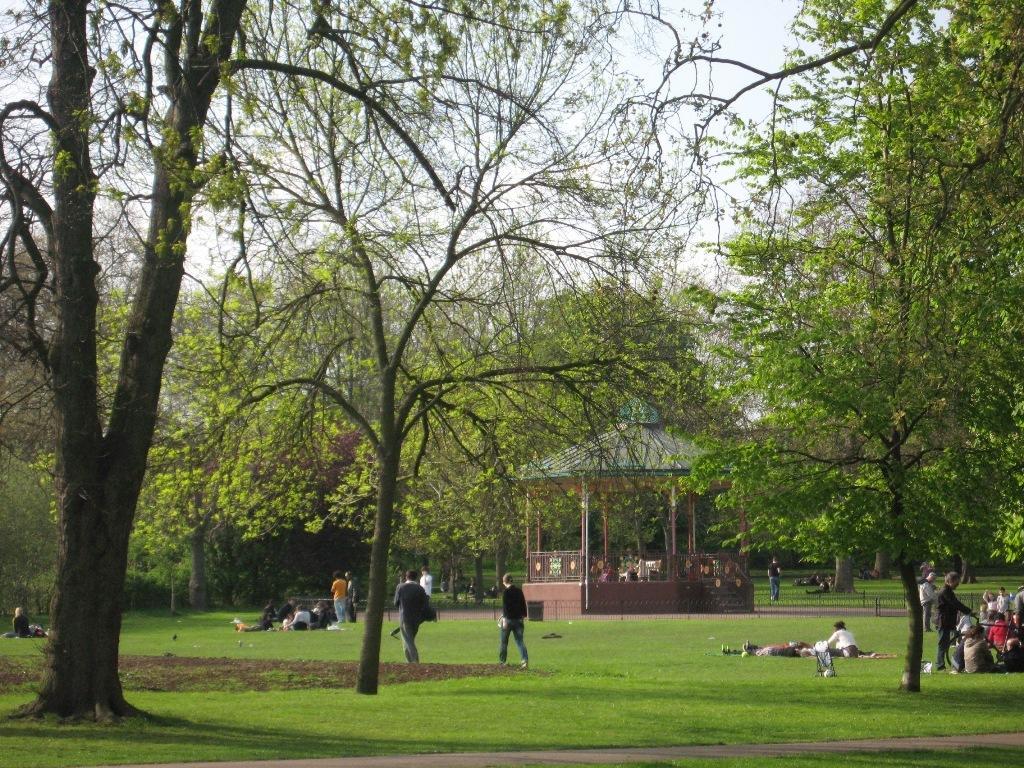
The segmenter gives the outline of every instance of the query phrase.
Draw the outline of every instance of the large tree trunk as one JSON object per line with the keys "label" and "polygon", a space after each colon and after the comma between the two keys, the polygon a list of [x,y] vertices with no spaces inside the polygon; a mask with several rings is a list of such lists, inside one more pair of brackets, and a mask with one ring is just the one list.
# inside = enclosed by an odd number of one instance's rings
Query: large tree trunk
{"label": "large tree trunk", "polygon": [[55,713],[61,716],[102,720],[135,714],[135,710],[125,701],[118,675],[119,636],[121,625],[123,586],[127,561],[127,538],[130,527],[116,524],[131,513],[121,509],[119,514],[83,499],[66,486],[59,490],[61,510],[59,562],[56,588],[51,607],[51,629],[46,647],[43,676],[37,699],[22,711],[29,714]]}
{"label": "large tree trunk", "polygon": [[476,584],[476,588],[474,596],[475,603],[480,604],[484,598],[485,589],[484,582],[483,559],[482,554],[474,554],[474,579]]}
{"label": "large tree trunk", "polygon": [[853,568],[853,560],[851,556],[844,557],[836,556],[835,561],[834,592],[850,593],[854,591]]}
{"label": "large tree trunk", "polygon": [[388,588],[388,562],[398,484],[399,455],[400,451],[394,429],[388,430],[385,425],[381,430],[383,444],[389,447],[378,450],[379,475],[377,504],[369,574],[369,591],[364,623],[364,631],[357,676],[356,693],[372,695],[378,693],[379,681],[380,649],[385,601],[394,594]]}
{"label": "large tree trunk", "polygon": [[973,564],[966,559],[961,558],[961,566],[960,571],[961,579],[961,583],[968,584],[977,583],[977,578],[974,569]]}
{"label": "large tree trunk", "polygon": [[206,561],[206,537],[207,529],[206,525],[199,525],[192,533],[190,538],[191,550],[191,564],[189,584],[189,601],[192,608],[198,611],[206,611],[208,607],[207,594]]}
{"label": "large tree trunk", "polygon": [[459,587],[458,581],[459,567],[457,558],[451,558],[449,565],[449,585],[450,597],[453,602],[457,602]]}
{"label": "large tree trunk", "polygon": [[917,576],[913,562],[897,561],[908,613],[909,634],[904,662],[904,669],[901,681],[900,690],[919,693],[923,642],[923,616],[919,599]]}
{"label": "large tree trunk", "polygon": [[875,557],[874,569],[878,574],[878,578],[882,579],[886,579],[890,578],[891,564],[891,557],[888,552],[877,551]]}
{"label": "large tree trunk", "polygon": [[168,62],[179,53],[184,69],[175,73],[167,95],[171,100],[165,144],[157,151],[145,258],[122,352],[121,369],[105,435],[101,432],[97,389],[96,322],[99,300],[94,280],[99,271],[93,253],[94,176],[89,159],[90,89],[94,70],[88,60],[87,18],[89,3],[84,0],[51,0],[49,12],[52,52],[48,99],[54,122],[54,208],[48,244],[56,273],[57,325],[50,352],[57,429],[55,481],[59,516],[59,538],[56,586],[51,607],[51,630],[38,697],[23,713],[106,719],[135,713],[123,697],[118,675],[119,636],[129,536],[153,433],[162,372],[171,341],[170,328],[180,286],[188,227],[187,209],[196,190],[188,180],[196,166],[197,151],[193,141],[204,122],[214,90],[219,82],[220,62],[228,59],[245,0],[214,0],[207,18],[201,11],[182,23],[197,34],[180,37],[181,50],[167,52]]}

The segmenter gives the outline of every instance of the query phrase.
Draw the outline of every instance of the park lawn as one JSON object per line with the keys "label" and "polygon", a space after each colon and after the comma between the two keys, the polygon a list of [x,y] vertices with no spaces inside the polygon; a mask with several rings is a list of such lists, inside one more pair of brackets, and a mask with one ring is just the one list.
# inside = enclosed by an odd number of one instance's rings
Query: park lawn
{"label": "park lawn", "polygon": [[[562,768],[835,768],[838,764],[846,768],[935,768],[935,766],[970,765],[982,764],[987,765],[1014,766],[1021,764],[1020,752],[1007,748],[985,748],[983,757],[971,750],[903,751],[831,754],[827,753],[768,757],[764,756],[743,758],[687,759],[663,762],[642,762],[595,764],[558,764]],[[519,768],[542,768],[538,764]]]}
{"label": "park lawn", "polygon": [[[837,678],[816,678],[814,660],[723,656],[720,645],[740,646],[745,639],[758,643],[799,639],[813,642],[830,634],[830,619],[729,617],[686,620],[666,619],[529,623],[527,633],[532,665],[529,672],[387,686],[376,697],[358,696],[348,689],[160,692],[126,689],[129,700],[152,716],[112,727],[15,720],[0,721],[0,765],[60,766],[195,760],[259,759],[396,753],[767,742],[1018,731],[1017,703],[1024,688],[1024,675],[926,675],[921,695],[897,692],[902,660],[836,660]],[[172,618],[141,614],[126,616],[122,644],[123,654],[299,660],[357,660],[362,623],[338,632],[286,633],[234,633],[230,623],[233,614],[213,613]],[[421,658],[439,664],[493,663],[498,631],[491,620],[427,624],[420,632]],[[851,616],[848,622],[863,648],[900,653],[905,645],[906,621]],[[30,656],[42,650],[37,640],[0,641],[0,655]],[[29,689],[0,692],[0,710],[9,711],[30,698]],[[401,661],[401,642],[384,637],[382,661]],[[927,636],[926,657],[931,657],[934,635]],[[562,637],[541,639],[552,631]]]}
{"label": "park lawn", "polygon": [[[818,605],[823,601],[830,603],[839,600],[842,604],[870,606],[875,598],[886,600],[903,600],[903,586],[897,574],[888,579],[876,580],[854,579],[854,594],[831,593],[826,595],[808,594],[814,588],[810,586],[794,586],[793,579],[809,575],[813,572],[800,571],[796,573],[783,573],[780,594],[780,606]],[[981,575],[977,583],[961,585],[957,590],[958,597],[967,604],[978,604],[983,593],[987,590],[997,593],[1000,586],[1005,587],[1011,595],[1024,583],[1024,572],[1016,571],[998,575]],[[755,605],[765,607],[770,607],[768,577],[762,574],[752,576],[755,592]],[[943,574],[937,574],[936,587],[941,588]],[[823,575],[830,575],[825,571],[818,571]]]}

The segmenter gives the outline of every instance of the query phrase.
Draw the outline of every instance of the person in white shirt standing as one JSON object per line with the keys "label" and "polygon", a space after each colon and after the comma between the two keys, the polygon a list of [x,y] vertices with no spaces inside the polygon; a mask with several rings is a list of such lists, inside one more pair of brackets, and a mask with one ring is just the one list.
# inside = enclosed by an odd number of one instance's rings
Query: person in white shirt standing
{"label": "person in white shirt standing", "polygon": [[932,632],[931,620],[937,594],[937,591],[934,585],[935,577],[935,572],[930,572],[919,584],[919,596],[922,609],[924,624],[924,632]]}
{"label": "person in white shirt standing", "polygon": [[429,571],[428,566],[424,565],[421,569],[420,585],[423,589],[429,598],[432,594],[432,590],[433,578]]}
{"label": "person in white shirt standing", "polygon": [[1010,598],[1005,587],[1000,587],[998,594],[996,597],[996,605],[995,610],[1000,613],[1007,614],[1009,611],[1011,603]]}

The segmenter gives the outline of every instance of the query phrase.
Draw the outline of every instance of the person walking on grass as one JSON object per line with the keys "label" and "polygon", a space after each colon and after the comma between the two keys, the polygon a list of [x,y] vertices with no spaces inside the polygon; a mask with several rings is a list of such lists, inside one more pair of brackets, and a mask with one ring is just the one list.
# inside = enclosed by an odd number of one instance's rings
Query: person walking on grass
{"label": "person walking on grass", "polygon": [[523,591],[513,583],[513,576],[508,572],[503,578],[504,590],[502,596],[502,616],[499,623],[500,630],[499,661],[501,665],[506,665],[509,635],[513,634],[521,659],[521,669],[528,669],[528,653],[524,641],[524,621],[527,615],[527,610],[525,598]]}
{"label": "person walking on grass", "polygon": [[417,581],[417,571],[409,570],[406,574],[405,582],[396,589],[394,604],[399,610],[399,629],[402,637],[406,659],[410,663],[419,663],[419,657],[415,642],[420,624],[424,621],[428,603],[428,598],[424,589]]}
{"label": "person walking on grass", "polygon": [[348,590],[348,583],[340,571],[333,572],[333,581],[331,587],[331,592],[336,615],[336,620],[338,624],[346,622],[346,602]]}

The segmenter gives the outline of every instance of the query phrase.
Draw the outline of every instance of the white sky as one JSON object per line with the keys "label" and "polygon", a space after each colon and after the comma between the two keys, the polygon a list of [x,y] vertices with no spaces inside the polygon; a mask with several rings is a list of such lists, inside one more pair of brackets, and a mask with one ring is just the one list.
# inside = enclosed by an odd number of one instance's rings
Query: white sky
{"label": "white sky", "polygon": [[[776,71],[783,66],[787,48],[791,48],[795,42],[789,28],[803,0],[714,0],[715,17],[706,28],[713,38],[719,38],[721,45],[716,57],[736,60],[769,72]],[[699,228],[687,253],[678,265],[679,275],[685,282],[697,277],[709,282],[728,280],[714,254],[700,248],[698,244],[712,242],[733,232],[729,208],[719,230],[710,219]],[[718,96],[729,96],[756,79],[756,75],[737,67],[717,65],[710,79],[710,90]],[[745,93],[731,108],[745,119],[760,123],[770,116],[771,104],[768,85]],[[672,40],[666,36],[664,40],[650,41],[649,46],[655,54],[644,59],[637,57],[634,71],[653,85],[661,79],[661,63],[669,53]],[[674,6],[663,5],[663,12],[698,11],[704,5],[703,0],[677,0]],[[686,43],[701,31],[693,22],[676,16],[680,37]],[[691,88],[690,72],[679,72],[675,84],[675,92],[680,93]],[[727,183],[724,174],[715,180],[723,184],[728,193],[741,198],[744,192],[736,185]],[[691,129],[684,121],[680,129],[688,133]],[[722,135],[721,131],[713,130],[714,135]]]}
{"label": "white sky", "polygon": [[[714,36],[720,36],[722,44],[720,56],[744,61],[765,70],[775,70],[783,63],[785,46],[793,44],[788,27],[801,4],[801,0],[714,0],[714,10],[717,15],[707,29]],[[670,41],[667,37],[663,40],[650,40],[651,55],[644,60],[637,56],[633,62],[624,62],[629,69],[645,77],[648,82],[660,79],[661,62],[669,52]],[[735,106],[737,112],[750,119],[760,122],[770,110],[770,101],[763,89],[746,94]],[[719,67],[712,78],[717,93],[731,93],[750,81],[750,75],[736,68]],[[667,0],[662,7],[663,12],[670,14],[685,11],[695,12],[704,5],[704,0]],[[195,234],[190,245],[190,251],[216,250],[209,236],[201,238]],[[699,32],[691,23],[677,16],[681,36],[686,40]],[[682,265],[683,269],[694,268],[701,273],[713,266],[706,258],[695,258],[691,263]],[[0,0],[0,12],[27,6],[26,0]],[[25,92],[14,94],[8,84],[0,90],[2,96],[10,99],[28,96]],[[700,239],[714,239],[716,232],[712,226],[701,231]],[[728,221],[723,223],[723,231],[729,231]],[[687,83],[678,88],[690,87]]]}

